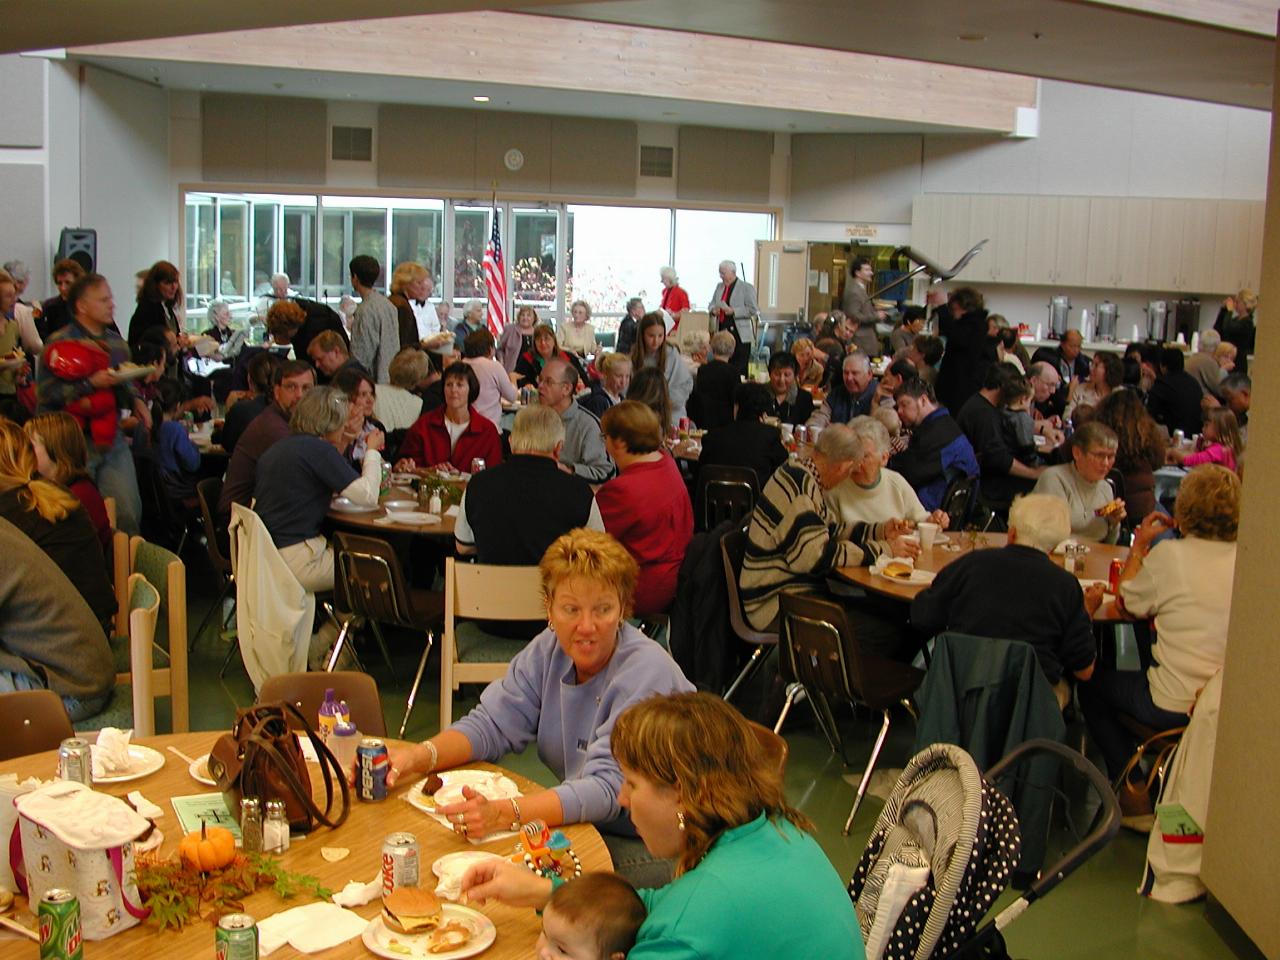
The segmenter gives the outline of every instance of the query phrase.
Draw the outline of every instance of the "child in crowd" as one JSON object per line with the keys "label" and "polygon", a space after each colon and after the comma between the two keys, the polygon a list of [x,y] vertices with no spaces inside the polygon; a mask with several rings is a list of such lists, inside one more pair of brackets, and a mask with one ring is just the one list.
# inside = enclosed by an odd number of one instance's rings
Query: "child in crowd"
{"label": "child in crowd", "polygon": [[615,873],[586,873],[580,878],[564,883],[555,890],[542,914],[543,928],[536,945],[536,960],[623,960],[634,945],[638,931],[647,914],[642,901],[628,882]]}
{"label": "child in crowd", "polygon": [[1200,448],[1194,452],[1188,452],[1172,447],[1167,452],[1168,460],[1188,468],[1207,463],[1220,464],[1235,472],[1240,473],[1240,462],[1243,452],[1243,442],[1235,413],[1229,409],[1222,407],[1209,410],[1206,414],[1202,430]]}
{"label": "child in crowd", "polygon": [[157,465],[170,496],[181,500],[194,498],[200,463],[200,453],[190,438],[182,418],[182,389],[173,380],[163,379],[156,384],[156,394],[151,406],[152,424],[151,438]]}
{"label": "child in crowd", "polygon": [[111,569],[112,529],[103,498],[87,470],[88,451],[84,434],[78,422],[64,410],[38,414],[23,426],[35,452],[37,469],[41,477],[67,488],[83,505],[99,537],[109,569]]}

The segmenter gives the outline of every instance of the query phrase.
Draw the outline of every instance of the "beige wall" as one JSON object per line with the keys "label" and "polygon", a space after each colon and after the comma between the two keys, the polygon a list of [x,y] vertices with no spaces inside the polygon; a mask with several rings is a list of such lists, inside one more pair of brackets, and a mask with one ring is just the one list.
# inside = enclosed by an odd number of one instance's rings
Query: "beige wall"
{"label": "beige wall", "polygon": [[[1250,369],[1258,401],[1251,410],[1247,472],[1226,664],[1202,870],[1205,885],[1267,957],[1280,957],[1280,913],[1277,909],[1275,866],[1280,860],[1280,765],[1276,764],[1275,733],[1280,724],[1280,646],[1276,640],[1276,625],[1280,620],[1280,593],[1276,589],[1276,564],[1280,556],[1275,533],[1280,527],[1280,504],[1273,478],[1280,474],[1280,354],[1275,347],[1274,324],[1259,324],[1258,353]],[[1261,303],[1280,304],[1280,129],[1272,128]],[[1280,56],[1277,60],[1276,108],[1280,108]]]}

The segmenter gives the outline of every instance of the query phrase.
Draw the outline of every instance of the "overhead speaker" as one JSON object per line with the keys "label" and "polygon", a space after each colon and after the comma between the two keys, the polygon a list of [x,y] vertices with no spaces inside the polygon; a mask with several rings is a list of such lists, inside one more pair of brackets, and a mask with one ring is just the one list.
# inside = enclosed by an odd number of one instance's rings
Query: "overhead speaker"
{"label": "overhead speaker", "polygon": [[87,273],[96,271],[96,230],[87,228],[62,228],[57,253],[56,260],[70,259],[78,263]]}

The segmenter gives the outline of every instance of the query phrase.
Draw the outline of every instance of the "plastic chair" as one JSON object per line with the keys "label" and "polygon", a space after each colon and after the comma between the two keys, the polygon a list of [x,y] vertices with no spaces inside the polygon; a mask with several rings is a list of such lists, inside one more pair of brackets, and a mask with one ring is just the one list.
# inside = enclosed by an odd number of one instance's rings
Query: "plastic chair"
{"label": "plastic chair", "polygon": [[[216,598],[206,612],[191,639],[192,646],[203,632],[214,612],[221,610],[224,602],[234,583],[229,553],[229,539],[225,529],[219,529],[214,519],[213,509],[220,499],[223,483],[222,478],[206,478],[198,483],[196,489],[200,507],[207,552],[212,567],[222,579],[222,586]],[[220,676],[225,675],[226,670],[237,648],[237,644],[233,642],[220,671]],[[223,617],[221,630],[225,631],[234,613],[234,595],[232,610]]]}
{"label": "plastic chair", "polygon": [[134,537],[130,542],[130,572],[145,577],[160,596],[161,616],[156,628],[154,641],[153,676],[157,695],[171,697],[172,732],[189,731],[188,638],[185,565],[177,555],[140,537]]}
{"label": "plastic chair", "polygon": [[384,623],[425,632],[425,643],[407,700],[405,712],[397,734],[402,737],[415,702],[430,652],[434,644],[435,629],[442,619],[445,598],[441,593],[409,587],[396,554],[387,541],[339,531],[335,533],[335,599],[340,610],[348,611],[326,667],[326,671],[332,671],[352,626],[367,620],[370,624]]}
{"label": "plastic chair", "polygon": [[758,480],[754,471],[750,467],[708,464],[699,466],[698,481],[701,491],[701,514],[705,530],[711,530],[721,523],[730,520],[736,523],[752,514],[758,494]]}
{"label": "plastic chair", "polygon": [[536,566],[505,566],[461,563],[446,557],[444,628],[441,657],[440,726],[442,730],[452,722],[453,693],[463,682],[489,682],[504,675],[511,657],[526,645],[527,640],[508,639],[488,634],[480,623],[460,622],[460,618],[504,621],[545,620],[547,612],[543,597],[540,572]]}
{"label": "plastic chair", "polygon": [[57,749],[63,740],[74,735],[73,727],[60,697],[55,693],[46,689],[0,693],[0,729],[5,730],[5,737],[0,742],[0,761]]}
{"label": "plastic chair", "polygon": [[143,533],[151,535],[167,546],[173,546],[175,553],[180,555],[185,546],[189,530],[188,519],[181,504],[175,502],[168,492],[158,466],[152,453],[134,453],[135,470],[143,509],[142,515]]}
{"label": "plastic chair", "polygon": [[[780,596],[783,656],[790,671],[805,691],[833,749],[848,763],[839,729],[831,709],[832,701],[854,705],[859,703],[882,713],[883,721],[862,776],[842,834],[848,836],[891,725],[890,707],[901,703],[913,717],[917,714],[911,697],[924,679],[924,672],[906,664],[862,652],[843,608],[838,603],[812,596],[785,593]],[[780,725],[795,699],[795,687],[791,687],[779,720]]]}
{"label": "plastic chair", "polygon": [[[354,671],[281,673],[265,679],[256,699],[257,703],[280,701],[290,702],[310,721],[317,717],[327,689],[334,689],[337,699],[346,701],[352,721],[360,732],[369,736],[386,737],[386,727],[376,681],[368,674]],[[296,718],[289,717],[291,724],[296,724]]]}
{"label": "plastic chair", "polygon": [[116,528],[117,506],[114,498],[108,497],[103,500],[112,534],[112,552],[111,556],[112,580],[117,603],[117,609],[114,620],[114,631],[116,635],[126,635],[128,627],[129,592],[128,588],[129,568],[129,536]]}
{"label": "plastic chair", "polygon": [[[118,670],[110,697],[100,712],[75,724],[78,730],[91,731],[107,727],[132,727],[137,736],[155,735],[154,698],[156,691],[157,672],[154,665],[157,653],[156,634],[162,595],[141,573],[129,576],[128,631],[125,643],[113,642],[113,652]],[[176,718],[176,705],[173,711]]]}
{"label": "plastic chair", "polygon": [[769,649],[777,646],[779,639],[778,633],[754,630],[746,620],[738,587],[738,578],[743,562],[747,540],[746,532],[741,529],[733,529],[721,539],[720,546],[727,590],[730,625],[733,632],[742,642],[754,647],[749,659],[724,694],[725,701],[729,702],[740,686],[757,671]]}

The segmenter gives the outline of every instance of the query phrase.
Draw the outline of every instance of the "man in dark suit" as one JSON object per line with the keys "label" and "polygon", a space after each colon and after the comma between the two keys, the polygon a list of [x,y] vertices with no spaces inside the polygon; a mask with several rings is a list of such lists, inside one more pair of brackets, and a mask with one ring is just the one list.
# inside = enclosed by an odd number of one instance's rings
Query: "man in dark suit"
{"label": "man in dark suit", "polygon": [[733,355],[737,342],[729,331],[721,331],[712,336],[710,345],[711,357],[698,369],[693,390],[686,408],[691,419],[698,427],[709,430],[730,423],[734,418],[734,392],[740,381],[738,370],[729,362]]}
{"label": "man in dark suit", "polygon": [[1166,347],[1160,353],[1160,374],[1149,392],[1147,403],[1148,409],[1154,419],[1170,431],[1181,429],[1187,437],[1199,433],[1202,422],[1201,401],[1203,393],[1197,380],[1183,368],[1185,361],[1182,351],[1175,347]]}
{"label": "man in dark suit", "polygon": [[1058,372],[1060,381],[1057,391],[1049,401],[1050,412],[1054,415],[1063,415],[1072,379],[1086,381],[1090,377],[1091,360],[1082,354],[1083,337],[1079,330],[1068,330],[1063,336],[1056,348],[1044,347],[1038,348],[1032,357],[1032,363],[1046,362],[1052,365]]}

